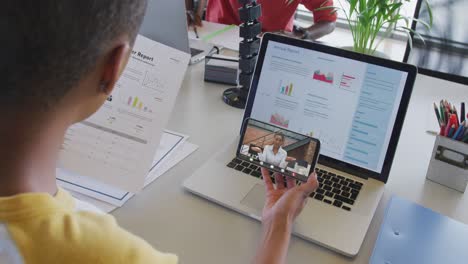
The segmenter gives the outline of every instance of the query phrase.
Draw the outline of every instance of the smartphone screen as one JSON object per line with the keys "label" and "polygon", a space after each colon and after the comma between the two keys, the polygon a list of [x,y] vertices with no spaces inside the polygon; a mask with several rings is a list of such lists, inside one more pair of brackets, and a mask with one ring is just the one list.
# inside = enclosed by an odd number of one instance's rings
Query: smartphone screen
{"label": "smartphone screen", "polygon": [[301,181],[306,181],[311,172],[315,169],[315,166],[318,159],[320,148],[320,140],[290,131],[282,128],[250,118],[245,121],[245,128],[238,148],[237,155],[238,158],[256,165],[267,168],[271,171],[280,173],[286,176],[295,178]]}

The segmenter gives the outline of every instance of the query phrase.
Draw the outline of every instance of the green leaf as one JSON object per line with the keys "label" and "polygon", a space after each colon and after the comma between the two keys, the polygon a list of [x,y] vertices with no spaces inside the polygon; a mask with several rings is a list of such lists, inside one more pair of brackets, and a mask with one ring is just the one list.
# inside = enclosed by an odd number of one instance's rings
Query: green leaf
{"label": "green leaf", "polygon": [[363,12],[365,9],[367,5],[366,0],[359,0],[359,5],[358,10],[361,12]]}
{"label": "green leaf", "polygon": [[401,7],[404,4],[400,2],[392,5],[387,6],[389,7],[388,9],[388,13],[391,15],[393,15],[397,9]]}
{"label": "green leaf", "polygon": [[413,18],[413,20],[424,25],[428,30],[431,29],[432,25],[431,25],[424,21],[419,19]]}
{"label": "green leaf", "polygon": [[411,35],[408,31],[404,31],[408,37],[408,41],[410,49],[410,51],[412,50],[413,46],[413,40]]}
{"label": "green leaf", "polygon": [[406,27],[400,27],[414,34],[422,41],[424,45],[426,44],[424,38],[420,35],[421,34],[417,32],[410,28]]}
{"label": "green leaf", "polygon": [[401,20],[404,20],[403,17],[399,16],[394,18],[393,18],[386,21],[386,22],[390,24],[395,23],[396,23]]}
{"label": "green leaf", "polygon": [[428,0],[424,0],[424,1],[426,5],[427,10],[429,15],[429,21],[430,19],[429,24],[431,28],[433,24],[433,15],[431,5],[430,5]]}
{"label": "green leaf", "polygon": [[357,3],[358,3],[358,0],[350,0],[350,10],[349,15],[351,16],[354,11],[355,11]]}
{"label": "green leaf", "polygon": [[405,17],[401,16],[401,19],[405,20],[407,28],[408,27],[410,27],[410,19],[407,17]]}

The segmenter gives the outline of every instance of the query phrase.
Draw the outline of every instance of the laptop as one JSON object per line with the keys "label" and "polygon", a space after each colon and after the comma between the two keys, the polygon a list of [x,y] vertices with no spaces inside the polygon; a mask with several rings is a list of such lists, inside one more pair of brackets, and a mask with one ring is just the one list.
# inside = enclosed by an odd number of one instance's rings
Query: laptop
{"label": "laptop", "polygon": [[149,0],[145,16],[140,29],[140,34],[148,38],[187,53],[191,54],[190,64],[194,64],[203,60],[206,56],[215,51],[214,46],[199,40],[189,40],[188,35],[188,31],[186,15],[185,0]]}
{"label": "laptop", "polygon": [[[315,43],[293,39],[273,34],[264,34],[243,120],[250,118],[276,125],[304,135],[311,135],[321,141],[321,153],[316,169],[320,186],[310,197],[309,201],[295,223],[293,234],[350,257],[357,255],[383,193],[387,182],[417,72],[414,66],[330,47]],[[259,169],[235,158],[240,138],[235,138],[198,169],[183,184],[188,191],[252,218],[260,220],[265,192]],[[241,134],[245,132],[242,121],[240,125]]]}

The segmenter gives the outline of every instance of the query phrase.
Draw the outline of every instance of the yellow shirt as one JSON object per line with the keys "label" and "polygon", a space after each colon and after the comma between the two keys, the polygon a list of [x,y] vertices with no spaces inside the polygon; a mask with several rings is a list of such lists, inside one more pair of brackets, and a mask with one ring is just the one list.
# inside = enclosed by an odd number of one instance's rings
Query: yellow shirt
{"label": "yellow shirt", "polygon": [[60,188],[54,198],[48,194],[36,193],[23,194],[10,197],[0,198],[0,263],[26,264],[45,263],[49,264],[56,263],[123,263],[127,264],[134,263],[178,263],[175,255],[159,253],[146,242],[119,227],[113,217],[109,215],[75,210],[75,201],[72,196]]}

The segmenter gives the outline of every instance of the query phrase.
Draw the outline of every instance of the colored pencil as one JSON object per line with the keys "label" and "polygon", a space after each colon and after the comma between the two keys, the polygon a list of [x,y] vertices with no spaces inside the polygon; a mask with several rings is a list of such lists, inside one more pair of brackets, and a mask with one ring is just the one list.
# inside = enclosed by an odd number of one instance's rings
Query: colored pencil
{"label": "colored pencil", "polygon": [[454,132],[455,132],[456,127],[454,123],[450,128],[447,134],[447,137],[452,137]]}
{"label": "colored pencil", "polygon": [[461,103],[460,114],[460,122],[462,122],[466,120],[465,115],[465,103],[463,102]]}
{"label": "colored pencil", "polygon": [[434,109],[436,116],[439,126],[441,126],[441,116],[437,107],[436,103],[434,103]]}

